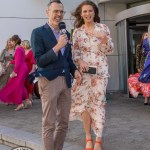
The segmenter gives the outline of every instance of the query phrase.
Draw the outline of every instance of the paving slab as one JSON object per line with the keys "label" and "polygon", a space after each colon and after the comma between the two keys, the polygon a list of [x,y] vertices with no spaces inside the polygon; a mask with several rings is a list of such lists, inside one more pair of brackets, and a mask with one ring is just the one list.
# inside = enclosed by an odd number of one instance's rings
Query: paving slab
{"label": "paving slab", "polygon": [[[104,130],[103,135],[103,150],[150,150],[150,118],[149,120],[150,114],[150,106],[144,106],[143,104],[144,100],[142,96],[140,96],[137,98],[129,98],[125,95],[120,93],[111,93],[107,95],[108,102],[107,100],[106,115],[106,121]],[[8,106],[0,104],[0,139],[3,139],[10,131],[10,136],[14,136],[10,141],[16,142],[15,138],[19,138],[19,140],[25,140],[27,146],[36,148],[35,150],[42,148],[41,127],[41,116],[42,118],[41,104],[40,100],[36,99],[35,98],[33,108],[16,112],[13,110],[16,106],[12,105]],[[81,121],[73,121],[69,123],[69,127],[63,150],[84,150],[85,144],[85,137],[83,127]],[[38,135],[34,139],[29,137],[24,138],[20,138],[22,132],[26,132],[32,135],[34,134]],[[8,131],[2,130],[2,126],[11,129],[8,133]],[[14,129],[21,133],[13,135]],[[6,134],[5,136],[2,134]]]}
{"label": "paving slab", "polygon": [[3,145],[0,144],[0,150],[11,150],[11,148],[7,146]]}

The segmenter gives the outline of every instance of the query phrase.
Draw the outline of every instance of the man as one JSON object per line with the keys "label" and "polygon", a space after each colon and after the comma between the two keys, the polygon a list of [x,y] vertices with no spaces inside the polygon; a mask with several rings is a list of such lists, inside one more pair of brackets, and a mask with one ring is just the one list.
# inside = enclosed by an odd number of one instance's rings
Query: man
{"label": "man", "polygon": [[[49,2],[48,7],[46,11],[49,18],[48,23],[41,27],[34,29],[31,36],[31,43],[32,47],[38,67],[38,70],[40,74],[39,81],[38,80],[39,86],[39,91],[41,96],[43,116],[42,117],[42,132],[45,150],[62,150],[68,126],[69,115],[70,111],[71,103],[71,75],[75,77],[80,83],[81,79],[81,75],[77,70],[72,60],[71,48],[71,44],[69,42],[70,36],[68,32],[65,34],[61,34],[58,26],[63,18],[64,14],[64,9],[63,4],[59,1],[54,0],[51,2]],[[56,129],[55,126],[55,121],[56,123]]]}

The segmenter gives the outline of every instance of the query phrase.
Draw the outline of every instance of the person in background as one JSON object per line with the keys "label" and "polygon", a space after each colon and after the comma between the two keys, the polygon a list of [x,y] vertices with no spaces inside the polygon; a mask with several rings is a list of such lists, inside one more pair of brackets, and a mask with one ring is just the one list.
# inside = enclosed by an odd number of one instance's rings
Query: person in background
{"label": "person in background", "polygon": [[[136,68],[138,72],[134,74],[131,74],[128,79],[128,86],[130,93],[133,97],[137,97],[140,92],[141,94],[141,84],[138,80],[139,77],[141,72],[142,72],[144,66],[146,55],[144,55],[143,50],[143,41],[148,38],[148,32],[144,32],[142,35],[141,39],[141,43],[137,45],[136,50]],[[148,105],[148,97],[143,95],[144,97],[144,105]]]}
{"label": "person in background", "polygon": [[[24,40],[24,42],[23,40],[21,44],[22,46],[25,50],[25,61],[27,65],[28,71],[28,75],[32,73],[36,70],[36,65],[33,54],[30,44],[31,43],[27,40]],[[27,89],[29,96],[30,101],[32,102],[32,98],[34,86],[33,82],[32,85],[29,81],[29,80],[26,79],[25,84],[25,88]]]}
{"label": "person in background", "polygon": [[70,35],[66,30],[66,34],[62,34],[61,30],[59,28],[59,24],[62,20],[64,16],[64,7],[62,3],[58,0],[54,0],[48,3],[46,12],[49,19],[47,23],[41,27],[37,28],[32,31],[31,40],[31,45],[35,58],[38,67],[39,77],[38,83],[39,87],[40,97],[41,95],[42,109],[43,114],[42,117],[42,133],[44,144],[44,150],[62,150],[66,135],[68,127],[68,123],[71,104],[71,81],[72,77],[77,78],[80,85],[81,76],[74,63],[73,64],[71,49],[71,44],[69,43],[70,39]]}
{"label": "person in background", "polygon": [[19,36],[17,35],[13,35],[11,38],[12,43],[15,48],[15,51],[14,60],[10,62],[13,64],[14,64],[14,68],[11,74],[11,77],[7,84],[0,90],[0,101],[4,102],[5,103],[12,103],[17,105],[17,109],[16,107],[15,111],[18,111],[24,108],[23,101],[24,98],[25,100],[25,106],[30,105],[29,97],[26,89],[24,86],[26,78],[27,78],[28,72],[27,66],[25,62],[25,52],[23,48],[23,47],[20,46],[21,42],[21,40]]}
{"label": "person in background", "polygon": [[2,75],[0,77],[0,90],[6,85],[10,77],[10,75],[13,70],[14,65],[9,63],[11,62],[12,59],[13,61],[15,51],[14,48],[14,46],[11,40],[12,39],[8,39],[5,49],[2,51],[0,58],[0,64],[2,67]]}
{"label": "person in background", "polygon": [[144,32],[142,35],[142,37],[140,42],[141,43],[137,45],[136,48],[136,68],[139,73],[143,70],[145,59],[146,58],[143,54],[142,52],[142,48],[143,40],[147,38],[148,36],[148,32]]}
{"label": "person in background", "polygon": [[[77,82],[74,82],[72,89],[72,102],[70,116],[70,120],[82,120],[85,132],[86,138],[86,150],[102,150],[102,135],[105,119],[106,92],[106,89],[109,75],[108,70],[108,64],[107,55],[113,53],[113,45],[112,41],[110,37],[110,32],[108,27],[104,24],[100,24],[100,17],[98,16],[99,12],[96,4],[91,1],[87,0],[82,2],[76,9],[73,15],[75,18],[75,22],[74,24],[75,28],[72,39],[73,41],[73,59],[78,67],[82,75],[82,81],[80,86]],[[95,143],[93,147],[93,142],[91,132],[91,127],[96,135]],[[92,66],[96,73],[92,74],[88,73],[90,66]]]}
{"label": "person in background", "polygon": [[[141,90],[141,92],[143,95],[143,96],[147,98],[147,103],[143,103],[147,105],[148,105],[149,99],[148,99],[150,96],[150,24],[148,27],[148,34],[147,39],[146,37],[143,41],[142,48],[142,54],[146,57],[143,70],[142,71],[139,78]],[[142,76],[143,80],[141,78]]]}

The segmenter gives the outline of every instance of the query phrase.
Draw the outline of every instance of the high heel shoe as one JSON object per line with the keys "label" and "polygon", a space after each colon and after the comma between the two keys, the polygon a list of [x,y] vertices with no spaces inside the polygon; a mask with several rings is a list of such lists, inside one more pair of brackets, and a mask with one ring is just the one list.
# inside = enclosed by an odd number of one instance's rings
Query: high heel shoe
{"label": "high heel shoe", "polygon": [[31,107],[32,107],[32,102],[30,100],[26,100],[25,103],[25,104],[24,108],[27,109]]}
{"label": "high heel shoe", "polygon": [[[92,142],[92,139],[86,139],[86,145],[88,142]],[[93,150],[93,148],[87,148],[84,150]]]}
{"label": "high heel shoe", "polygon": [[102,141],[95,141],[95,144],[99,144],[100,146],[100,150],[102,150]]}
{"label": "high heel shoe", "polygon": [[148,102],[144,102],[144,105],[148,105]]}
{"label": "high heel shoe", "polygon": [[18,111],[19,111],[23,109],[24,109],[24,105],[23,104],[19,104],[16,109],[13,110]]}

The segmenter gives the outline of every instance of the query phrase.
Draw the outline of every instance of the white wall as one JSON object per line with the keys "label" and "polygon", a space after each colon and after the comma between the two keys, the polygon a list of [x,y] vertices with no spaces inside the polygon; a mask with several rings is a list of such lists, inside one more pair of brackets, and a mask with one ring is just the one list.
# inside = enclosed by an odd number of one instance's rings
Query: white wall
{"label": "white wall", "polygon": [[[49,0],[5,0],[1,0],[0,3],[0,51],[4,48],[7,40],[10,37],[14,34],[17,34],[23,39],[21,40],[26,39],[30,40],[31,32],[34,28],[38,27],[46,23],[47,19],[45,12],[46,7]],[[72,27],[72,24],[70,20],[70,14],[82,0],[62,0],[62,2],[64,5],[66,12],[64,19],[65,23],[66,21],[68,31],[70,31]]]}
{"label": "white wall", "polygon": [[118,43],[117,38],[117,30],[115,24],[115,18],[116,14],[117,14],[122,11],[126,9],[126,5],[125,4],[113,3],[106,3],[102,4],[99,4],[100,18],[101,16],[101,22],[106,24],[109,28],[111,33],[111,35],[114,45],[114,53],[108,56],[109,66],[109,72],[111,76],[109,79],[107,90],[110,91],[118,91],[119,89],[119,80],[118,63],[118,52],[117,47]]}
{"label": "white wall", "polygon": [[[30,40],[31,32],[34,28],[38,27],[46,23],[47,19],[45,12],[46,7],[49,0],[1,0],[0,3],[0,52],[5,46],[6,40],[14,34],[18,34],[22,39],[22,40],[26,39]],[[119,90],[118,60],[117,43],[117,33],[115,25],[115,15],[119,12],[125,9],[126,9],[125,4],[116,4],[118,3],[111,4],[105,3],[107,4],[103,4],[99,5],[100,14],[102,22],[103,23],[107,24],[109,26],[115,47],[114,52],[110,57],[109,55],[109,62],[110,66],[109,68],[111,76],[109,80],[108,90],[115,90],[113,91]],[[66,22],[68,31],[70,31],[72,27],[72,22],[70,19],[70,14],[82,0],[61,0],[64,5],[66,12],[66,13],[64,17],[64,21]],[[96,1],[98,0],[94,0],[92,1]]]}
{"label": "white wall", "polygon": [[18,34],[22,39],[26,39],[30,40],[30,37],[32,29],[36,27],[41,25],[46,22],[46,18],[45,13],[44,15],[45,9],[46,1],[38,0],[12,0],[14,1],[7,0],[3,0],[5,1],[0,1],[0,50],[2,50],[5,46],[6,40],[14,34]]}

